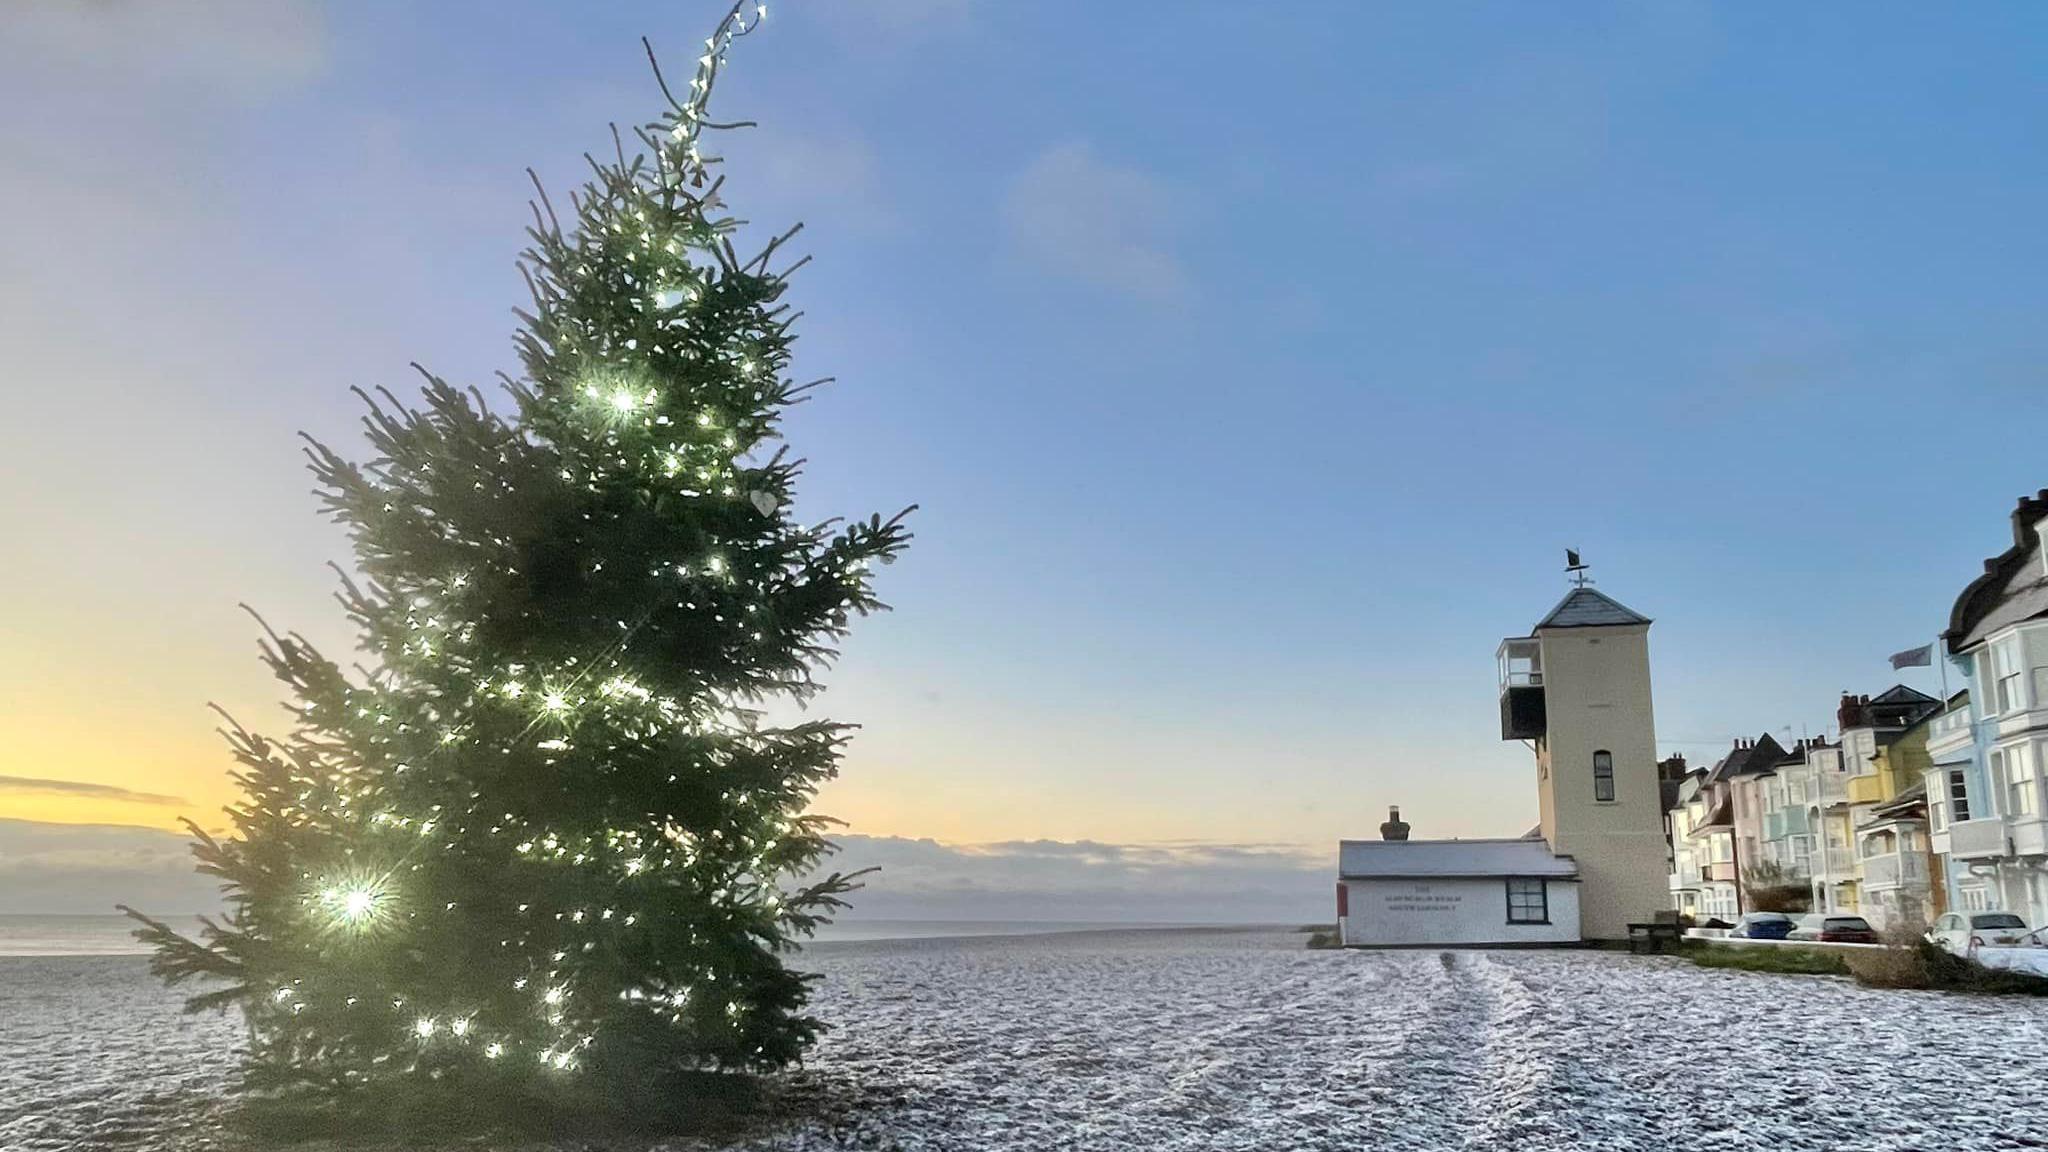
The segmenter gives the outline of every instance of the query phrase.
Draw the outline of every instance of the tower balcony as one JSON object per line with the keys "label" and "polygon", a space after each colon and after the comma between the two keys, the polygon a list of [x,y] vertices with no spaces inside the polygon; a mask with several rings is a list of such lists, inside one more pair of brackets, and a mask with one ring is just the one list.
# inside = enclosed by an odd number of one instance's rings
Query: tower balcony
{"label": "tower balcony", "polygon": [[1538,739],[1546,735],[1547,725],[1540,641],[1533,637],[1504,639],[1497,651],[1501,717],[1501,739],[1506,740]]}

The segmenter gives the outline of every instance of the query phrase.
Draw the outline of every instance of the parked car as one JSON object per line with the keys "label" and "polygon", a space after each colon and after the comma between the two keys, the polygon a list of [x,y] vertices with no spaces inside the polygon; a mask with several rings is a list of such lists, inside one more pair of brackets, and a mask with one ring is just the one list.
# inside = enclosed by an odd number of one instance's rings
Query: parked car
{"label": "parked car", "polygon": [[1728,935],[1734,938],[1778,940],[1785,940],[1795,928],[1794,920],[1786,914],[1778,912],[1760,912],[1743,915]]}
{"label": "parked car", "polygon": [[1929,941],[1955,955],[1966,955],[1978,948],[2020,946],[2028,932],[2027,925],[2018,915],[2003,911],[1979,911],[1963,913],[1949,913],[1938,917],[1926,935]]}
{"label": "parked car", "polygon": [[1787,938],[1793,940],[1832,943],[1878,943],[1878,936],[1864,917],[1854,915],[1832,914],[1810,914],[1801,917]]}

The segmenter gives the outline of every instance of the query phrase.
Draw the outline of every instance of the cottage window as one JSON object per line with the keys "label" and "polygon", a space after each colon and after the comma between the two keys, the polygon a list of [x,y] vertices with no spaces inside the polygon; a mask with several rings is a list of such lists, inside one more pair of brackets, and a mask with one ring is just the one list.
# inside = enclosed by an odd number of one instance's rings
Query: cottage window
{"label": "cottage window", "polygon": [[1611,802],[1615,800],[1615,792],[1613,766],[1611,753],[1601,749],[1593,754],[1593,771],[1595,799],[1599,802]]}
{"label": "cottage window", "polygon": [[1547,897],[1547,882],[1542,879],[1509,878],[1506,882],[1507,922],[1511,924],[1549,924]]}

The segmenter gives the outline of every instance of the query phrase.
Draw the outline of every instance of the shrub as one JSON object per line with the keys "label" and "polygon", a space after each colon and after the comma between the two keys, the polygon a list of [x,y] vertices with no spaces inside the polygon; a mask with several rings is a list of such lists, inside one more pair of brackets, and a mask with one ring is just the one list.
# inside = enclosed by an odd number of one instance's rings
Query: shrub
{"label": "shrub", "polygon": [[1883,951],[1860,952],[1849,957],[1849,970],[1859,984],[1879,988],[1936,990],[1985,995],[2021,995],[2048,996],[2048,978],[2030,973],[1989,968],[1969,958],[1955,956],[1922,938],[1888,935]]}
{"label": "shrub", "polygon": [[1935,986],[1929,963],[1929,953],[1947,956],[1922,940],[1903,944],[1887,941],[1887,946],[1880,951],[1866,951],[1853,954],[1847,960],[1849,971],[1859,984],[1871,987],[1893,989],[1927,989]]}

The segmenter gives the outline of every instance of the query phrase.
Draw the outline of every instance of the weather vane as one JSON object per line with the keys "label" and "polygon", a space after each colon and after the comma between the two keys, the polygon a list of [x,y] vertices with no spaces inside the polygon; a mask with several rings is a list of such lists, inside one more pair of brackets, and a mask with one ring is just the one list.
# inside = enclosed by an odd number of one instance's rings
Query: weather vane
{"label": "weather vane", "polygon": [[1583,587],[1593,582],[1591,578],[1586,574],[1589,566],[1582,561],[1580,554],[1577,549],[1566,549],[1567,561],[1566,573],[1568,578],[1575,587]]}

